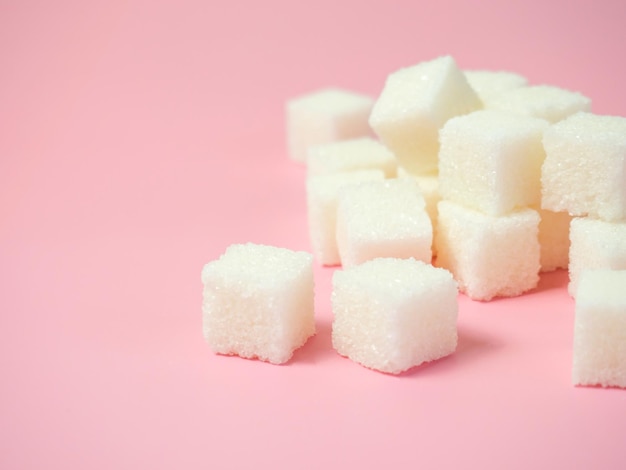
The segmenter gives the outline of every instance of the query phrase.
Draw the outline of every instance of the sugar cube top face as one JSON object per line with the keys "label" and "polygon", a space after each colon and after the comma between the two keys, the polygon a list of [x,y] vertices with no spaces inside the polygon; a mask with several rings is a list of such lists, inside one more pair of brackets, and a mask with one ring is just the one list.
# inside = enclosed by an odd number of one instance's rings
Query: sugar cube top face
{"label": "sugar cube top face", "polygon": [[389,180],[366,182],[346,187],[339,192],[337,215],[337,243],[342,266],[346,268],[378,257],[413,258],[427,262],[431,262],[432,228],[430,219],[425,209],[425,202],[417,182],[412,179],[393,179]]}
{"label": "sugar cube top face", "polygon": [[288,151],[291,158],[296,161],[305,162],[308,148],[314,145],[371,135],[371,131],[368,121],[374,100],[368,96],[341,89],[328,88],[290,100],[286,105]]}
{"label": "sugar cube top face", "polygon": [[503,92],[526,86],[528,82],[526,78],[521,75],[512,72],[502,71],[474,70],[466,70],[464,73],[470,85],[477,94],[480,99],[484,102],[494,97]]}
{"label": "sugar cube top face", "polygon": [[626,221],[619,223],[608,222],[587,217],[573,218],[570,224],[570,237],[569,272],[570,279],[568,290],[573,297],[577,296],[578,285],[580,276],[583,271],[591,269],[601,269],[626,270]]}
{"label": "sugar cube top face", "polygon": [[612,386],[626,388],[626,270],[590,270],[582,273],[578,293],[576,298],[573,353],[573,370],[572,377],[574,385],[598,385],[606,387]]}
{"label": "sugar cube top face", "polygon": [[578,112],[591,110],[591,99],[579,93],[548,85],[535,85],[515,88],[486,99],[483,106],[487,109],[495,109],[541,118],[554,123],[566,118]]}
{"label": "sugar cube top face", "polygon": [[389,179],[396,176],[397,163],[394,155],[380,142],[370,137],[361,138],[353,139],[313,146],[308,149],[307,162],[307,174],[311,176],[348,171],[368,169],[381,169]]}
{"label": "sugar cube top face", "polygon": [[490,216],[483,213],[443,199],[438,205],[437,250],[436,265],[451,271],[458,282],[461,291],[474,300],[488,301],[496,297],[513,297],[535,288],[539,280],[540,262],[540,248],[538,240],[538,229],[540,218],[536,211],[529,209],[522,209],[504,216]]}
{"label": "sugar cube top face", "polygon": [[294,351],[305,343],[308,338],[315,333],[314,312],[312,254],[293,251],[283,248],[249,243],[240,245],[231,245],[220,258],[205,265],[202,271],[203,293],[203,331],[205,339],[214,352],[227,355],[236,355],[246,358],[256,358],[276,364],[284,363],[292,357]]}
{"label": "sugar cube top face", "polygon": [[369,122],[374,131],[396,156],[400,164],[409,172],[415,174],[435,173],[437,169],[438,139],[438,131],[449,118],[482,108],[482,104],[451,56],[444,56],[434,60],[399,70],[389,75],[383,89],[372,110]]}
{"label": "sugar cube top face", "polygon": [[542,207],[555,211],[566,211],[575,216],[590,216],[609,221],[626,220],[626,118],[615,116],[604,116],[587,113],[579,113],[565,120],[553,125],[545,132],[543,141],[546,154],[546,158],[542,168]]}
{"label": "sugar cube top face", "polygon": [[458,311],[456,283],[449,272],[412,259],[399,259],[379,258],[351,268],[335,272],[333,276],[333,288],[331,299],[333,313],[332,338],[334,348],[341,354],[366,367],[388,373],[397,374],[425,362],[441,358],[455,351],[457,343],[457,322]]}
{"label": "sugar cube top face", "polygon": [[489,215],[504,215],[517,208],[541,203],[541,169],[545,156],[542,143],[543,133],[549,126],[548,122],[541,119],[492,110],[480,110],[469,114],[450,119],[440,131],[439,177],[439,190],[441,197],[479,210]]}
{"label": "sugar cube top face", "polygon": [[340,189],[348,185],[375,180],[383,180],[385,175],[382,170],[355,170],[355,171],[335,173],[308,177],[306,185],[307,197],[307,212],[309,231],[313,253],[316,259],[323,265],[340,265],[340,258],[337,245],[336,233],[338,196]]}

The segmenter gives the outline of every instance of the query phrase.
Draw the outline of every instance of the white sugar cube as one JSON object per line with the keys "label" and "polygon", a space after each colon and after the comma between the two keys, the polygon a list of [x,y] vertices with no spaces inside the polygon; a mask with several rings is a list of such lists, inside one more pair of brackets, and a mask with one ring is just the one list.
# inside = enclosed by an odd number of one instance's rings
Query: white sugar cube
{"label": "white sugar cube", "polygon": [[615,223],[584,217],[572,219],[570,226],[570,239],[569,270],[570,282],[568,288],[569,294],[576,298],[579,278],[583,271],[591,269],[599,269],[626,270],[626,222]]}
{"label": "white sugar cube", "polygon": [[246,358],[255,358],[276,364],[284,363],[292,357],[294,351],[305,343],[308,338],[315,333],[314,312],[314,285],[311,254],[270,246],[250,244],[231,245],[219,259],[206,264],[202,270],[203,294],[203,327],[204,337],[213,351],[220,354],[235,355]]}
{"label": "white sugar cube", "polygon": [[413,258],[427,262],[431,262],[432,228],[431,221],[425,209],[425,203],[417,181],[410,179],[390,179],[390,180],[366,182],[344,188],[339,192],[337,215],[337,244],[342,266],[350,267],[378,257],[401,258]]}
{"label": "white sugar cube", "polygon": [[334,318],[332,326],[332,343],[337,352],[366,367],[391,374],[397,374],[425,362],[438,359],[454,352],[457,345],[457,321],[458,309],[456,284],[449,272],[413,259],[379,258],[345,270],[338,270],[333,274],[331,301]]}
{"label": "white sugar cube", "polygon": [[288,150],[290,156],[293,160],[305,162],[308,147],[314,145],[370,135],[371,131],[368,121],[374,100],[368,96],[350,91],[332,88],[328,88],[295,98],[287,102],[286,111]]}
{"label": "white sugar cube", "polygon": [[459,289],[472,299],[487,301],[495,297],[510,297],[519,295],[535,287],[539,281],[540,261],[540,248],[538,240],[538,227],[540,218],[537,212],[531,209],[522,209],[504,216],[490,216],[449,201],[442,200],[438,205],[437,252],[436,265],[450,270],[459,284]]}
{"label": "white sugar cube", "polygon": [[389,75],[383,89],[372,110],[369,122],[374,131],[396,156],[400,164],[408,171],[415,174],[433,173],[437,171],[438,131],[449,118],[476,110],[482,107],[479,99],[452,57],[446,56],[396,71]]}
{"label": "white sugar cube", "polygon": [[576,299],[573,353],[573,370],[572,377],[574,385],[596,385],[626,388],[626,270],[591,270],[582,273]]}
{"label": "white sugar cube", "polygon": [[539,203],[541,199],[541,168],[545,155],[542,144],[543,133],[549,126],[548,122],[537,118],[490,110],[481,110],[462,116],[452,118],[445,124],[440,133],[439,176],[439,190],[441,197],[479,210],[489,215],[504,215],[517,208]]}
{"label": "white sugar cube", "polygon": [[558,269],[567,269],[569,264],[569,229],[572,216],[565,212],[555,212],[535,207],[531,207],[539,212],[541,220],[539,226],[539,241],[541,249],[541,271],[546,272]]}
{"label": "white sugar cube", "polygon": [[337,202],[340,189],[348,185],[371,180],[383,180],[385,176],[382,170],[355,170],[357,171],[334,173],[308,177],[306,186],[309,232],[314,256],[322,265],[340,265],[340,258],[337,245],[336,234]]}
{"label": "white sugar cube", "polygon": [[307,166],[307,174],[310,176],[349,171],[368,169],[381,169],[387,178],[395,177],[397,172],[397,163],[394,155],[380,142],[370,137],[361,137],[363,138],[352,139],[313,146],[308,149]]}
{"label": "white sugar cube", "polygon": [[480,99],[484,102],[494,97],[503,92],[507,91],[527,85],[527,79],[521,75],[512,72],[504,71],[474,70],[466,70],[464,73],[470,85],[474,90]]}
{"label": "white sugar cube", "polygon": [[552,123],[562,120],[580,111],[591,111],[591,100],[580,93],[549,85],[536,85],[511,89],[490,98],[485,99],[484,104],[485,109],[496,109],[544,119]]}
{"label": "white sugar cube", "polygon": [[546,155],[542,170],[542,207],[555,211],[566,211],[575,216],[590,216],[610,221],[626,220],[626,118],[615,116],[602,116],[589,113],[579,113],[550,127],[545,133],[543,141]]}

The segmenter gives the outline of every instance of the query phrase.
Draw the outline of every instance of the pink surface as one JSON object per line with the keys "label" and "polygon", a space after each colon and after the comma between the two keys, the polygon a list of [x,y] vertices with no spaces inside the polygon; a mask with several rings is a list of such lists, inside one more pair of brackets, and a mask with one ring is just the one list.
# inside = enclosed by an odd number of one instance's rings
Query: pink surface
{"label": "pink surface", "polygon": [[566,272],[545,275],[538,290],[520,298],[477,303],[460,296],[459,349],[455,355],[396,377],[373,372],[337,355],[330,346],[330,269],[316,268],[318,333],[286,366],[212,355],[201,336],[201,267],[232,243],[250,241],[309,250],[304,199],[304,169],[286,158],[283,105],[287,98],[331,84],[377,95],[389,71],[449,53],[465,68],[507,69],[525,75],[534,83],[554,84],[592,96],[597,113],[626,115],[623,1],[582,2],[353,2],[162,2],[129,0],[104,2],[1,2],[0,13],[0,469],[63,468],[365,468],[621,468],[626,454],[626,390],[572,387],[570,380],[574,302],[566,295]]}

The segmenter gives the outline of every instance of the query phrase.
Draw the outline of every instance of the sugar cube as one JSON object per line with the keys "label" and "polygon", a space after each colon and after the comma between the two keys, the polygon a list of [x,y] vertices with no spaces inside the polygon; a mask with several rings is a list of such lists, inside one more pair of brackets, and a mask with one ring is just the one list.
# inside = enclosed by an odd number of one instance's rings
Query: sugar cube
{"label": "sugar cube", "polygon": [[389,75],[382,91],[374,105],[369,121],[374,131],[396,156],[400,164],[410,173],[419,174],[435,173],[437,171],[438,137],[439,130],[448,119],[454,116],[468,113],[482,107],[479,99],[452,57],[445,56],[406,68],[401,69]]}
{"label": "sugar cube", "polygon": [[572,378],[575,385],[596,385],[626,388],[626,270],[590,270],[582,272],[576,300],[575,311]]}
{"label": "sugar cube", "polygon": [[425,362],[441,358],[454,352],[457,345],[457,321],[458,309],[456,284],[449,272],[413,259],[378,258],[348,269],[338,270],[333,274],[331,301],[334,317],[332,325],[332,343],[337,352],[366,367],[391,374],[397,374]]}
{"label": "sugar cube", "polygon": [[314,256],[322,265],[340,265],[340,258],[337,245],[336,232],[337,204],[340,189],[348,185],[370,180],[383,180],[385,176],[382,170],[359,170],[307,177],[306,183],[307,199],[307,213],[310,237]]}
{"label": "sugar cube", "polygon": [[550,125],[542,119],[491,110],[480,110],[469,114],[450,119],[440,131],[439,178],[439,191],[442,198],[474,208],[490,215],[504,215],[517,208],[539,203],[541,199],[541,168],[545,155],[542,144],[543,133]]}
{"label": "sugar cube", "polygon": [[504,71],[476,70],[465,70],[464,73],[470,85],[476,93],[483,103],[503,92],[507,91],[527,85],[527,79],[521,75],[512,72]]}
{"label": "sugar cube", "polygon": [[312,93],[295,98],[287,102],[286,107],[288,150],[290,157],[295,161],[305,162],[308,147],[314,145],[370,135],[371,131],[368,121],[374,100],[369,96],[337,88],[325,88]]}
{"label": "sugar cube", "polygon": [[582,272],[589,269],[611,269],[615,270],[626,269],[626,222],[616,223],[599,220],[586,217],[578,217],[571,220],[570,231],[569,273],[570,281],[568,288],[569,294],[576,298],[579,279]]}
{"label": "sugar cube", "polygon": [[575,216],[590,216],[609,221],[626,220],[626,118],[615,116],[604,116],[581,112],[552,126],[545,132],[543,140],[546,156],[542,169],[542,207],[555,211],[566,211]]}
{"label": "sugar cube", "polygon": [[390,179],[390,180],[366,182],[346,187],[339,192],[337,214],[337,244],[342,266],[350,267],[378,257],[401,258],[413,258],[427,262],[431,262],[432,228],[430,219],[425,209],[425,203],[417,181],[410,179]]}
{"label": "sugar cube", "polygon": [[540,218],[537,212],[531,209],[522,209],[503,216],[491,216],[443,199],[438,205],[437,252],[436,265],[450,270],[459,284],[460,290],[474,300],[488,301],[495,297],[510,297],[519,295],[535,287],[539,281],[540,261],[540,248],[538,240],[538,227]]}
{"label": "sugar cube", "polygon": [[547,272],[559,269],[567,269],[569,264],[569,229],[572,218],[567,212],[555,212],[537,207],[531,207],[539,213],[540,217],[539,232],[538,236],[541,250],[541,272]]}
{"label": "sugar cube", "polygon": [[203,334],[211,349],[216,353],[258,359],[276,364],[284,363],[292,357],[294,351],[305,343],[308,338],[315,333],[314,312],[314,285],[311,254],[277,247],[249,243],[231,245],[220,258],[206,264],[202,270],[203,294]]}
{"label": "sugar cube", "polygon": [[313,146],[308,149],[307,162],[307,174],[311,176],[348,171],[367,169],[381,169],[387,178],[392,178],[396,176],[397,168],[397,161],[391,151],[379,141],[370,137],[361,137],[363,138],[352,139]]}
{"label": "sugar cube", "polygon": [[580,93],[549,85],[535,85],[515,88],[485,99],[484,104],[485,109],[496,109],[544,119],[552,123],[557,122],[580,111],[591,111],[591,100]]}

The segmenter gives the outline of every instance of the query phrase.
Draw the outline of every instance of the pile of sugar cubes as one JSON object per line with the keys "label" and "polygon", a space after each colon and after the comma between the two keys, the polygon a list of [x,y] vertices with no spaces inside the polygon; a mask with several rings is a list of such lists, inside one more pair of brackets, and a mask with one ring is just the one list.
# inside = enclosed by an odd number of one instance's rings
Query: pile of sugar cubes
{"label": "pile of sugar cubes", "polygon": [[306,197],[312,254],[253,244],[231,246],[221,258],[204,267],[204,336],[214,351],[283,364],[315,332],[312,265],[315,260],[324,266],[342,266],[333,273],[331,303],[333,314],[332,343],[337,352],[366,367],[394,374],[453,353],[457,344],[458,291],[477,301],[520,295],[536,287],[541,272],[569,268],[569,292],[576,300],[573,384],[626,387],[626,117],[593,115],[590,99],[576,92],[548,85],[529,85],[523,76],[510,72],[462,71],[452,57],[444,56],[390,73],[377,99],[341,89],[325,89],[288,101],[286,109],[289,157],[307,165]]}

